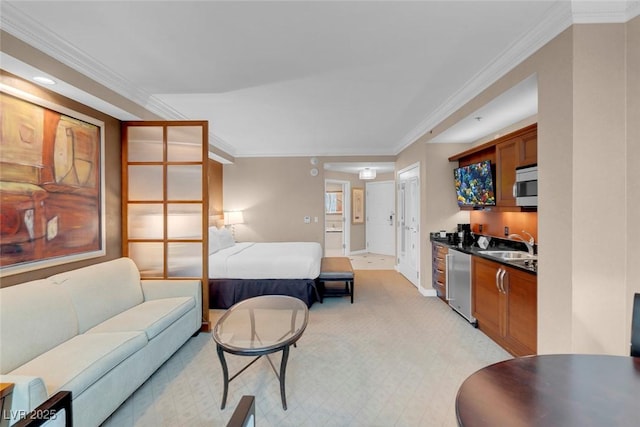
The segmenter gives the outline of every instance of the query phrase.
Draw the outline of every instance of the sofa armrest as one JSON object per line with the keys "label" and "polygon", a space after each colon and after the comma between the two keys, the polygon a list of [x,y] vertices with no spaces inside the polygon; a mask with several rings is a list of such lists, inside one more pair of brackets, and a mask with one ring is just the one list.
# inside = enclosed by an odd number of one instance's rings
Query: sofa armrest
{"label": "sofa armrest", "polygon": [[43,402],[47,400],[48,396],[46,388],[42,378],[33,376],[9,375],[0,375],[0,382],[7,383],[13,383],[14,386],[11,397],[11,408],[4,408],[3,414],[1,414],[3,418],[10,418],[9,425],[13,424],[22,417],[25,416]]}
{"label": "sofa armrest", "polygon": [[40,426],[55,427],[73,427],[72,400],[72,395],[70,391],[60,391],[47,400],[29,413],[24,415],[21,420],[16,423],[13,427],[36,427]]}
{"label": "sofa armrest", "polygon": [[194,331],[200,330],[202,319],[202,284],[200,280],[189,279],[171,280],[162,280],[142,280],[141,284],[145,301],[167,298],[191,296],[195,298],[196,306],[198,315]]}

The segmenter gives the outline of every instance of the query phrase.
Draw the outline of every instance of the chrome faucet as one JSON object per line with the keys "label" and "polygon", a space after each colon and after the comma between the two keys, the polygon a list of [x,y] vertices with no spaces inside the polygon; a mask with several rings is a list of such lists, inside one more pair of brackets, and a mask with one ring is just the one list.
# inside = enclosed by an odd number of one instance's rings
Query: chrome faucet
{"label": "chrome faucet", "polygon": [[508,236],[509,239],[514,239],[516,238],[521,241],[526,245],[529,255],[534,256],[534,250],[535,240],[533,236],[529,233],[524,230],[522,230],[523,233],[529,236],[529,239],[527,240],[520,235],[515,233]]}

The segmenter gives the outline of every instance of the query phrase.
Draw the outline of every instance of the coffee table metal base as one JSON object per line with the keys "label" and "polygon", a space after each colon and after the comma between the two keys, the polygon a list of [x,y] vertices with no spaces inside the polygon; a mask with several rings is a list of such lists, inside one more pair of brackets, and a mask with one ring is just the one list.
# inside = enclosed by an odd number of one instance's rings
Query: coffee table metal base
{"label": "coffee table metal base", "polygon": [[[285,377],[290,345],[295,345],[307,326],[309,315],[308,308],[304,302],[299,299],[288,296],[278,295],[265,295],[244,300],[230,307],[224,315],[217,321],[213,331],[212,337],[216,344],[216,350],[222,367],[224,387],[221,409],[225,408],[228,392],[229,383],[260,358],[266,356],[280,384],[280,391],[283,409],[287,409],[285,390]],[[240,356],[252,356],[253,360],[230,378],[224,352]],[[282,355],[279,373],[268,355],[281,351]]]}
{"label": "coffee table metal base", "polygon": [[[223,372],[223,378],[224,384],[222,401],[221,405],[221,409],[225,409],[228,392],[228,387],[229,383],[257,361],[265,355],[276,376],[279,380],[282,405],[284,410],[287,410],[285,390],[285,377],[290,345],[286,345],[280,348],[267,351],[263,353],[253,353],[252,355],[259,354],[253,360],[241,369],[230,378],[229,377],[228,369],[224,355],[225,349],[219,344],[217,344],[217,353],[220,360]],[[278,372],[275,367],[268,354],[279,352],[277,351],[282,351],[282,357],[280,365],[280,371]],[[241,354],[235,352],[232,354]]]}

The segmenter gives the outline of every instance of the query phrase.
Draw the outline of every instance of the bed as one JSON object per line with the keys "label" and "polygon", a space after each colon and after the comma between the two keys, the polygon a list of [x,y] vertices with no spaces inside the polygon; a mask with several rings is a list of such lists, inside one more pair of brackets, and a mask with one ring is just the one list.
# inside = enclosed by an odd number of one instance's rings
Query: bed
{"label": "bed", "polygon": [[228,308],[238,302],[251,297],[262,295],[288,295],[301,299],[309,308],[318,298],[315,279],[319,276],[322,256],[322,248],[318,242],[274,242],[264,243],[246,242],[236,243],[227,229],[209,230],[209,308]]}

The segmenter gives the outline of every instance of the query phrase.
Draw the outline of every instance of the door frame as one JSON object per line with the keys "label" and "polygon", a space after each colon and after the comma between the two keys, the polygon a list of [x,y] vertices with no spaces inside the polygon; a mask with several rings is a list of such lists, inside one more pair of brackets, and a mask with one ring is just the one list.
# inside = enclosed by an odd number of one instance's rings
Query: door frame
{"label": "door frame", "polygon": [[[396,172],[396,204],[400,204],[400,199],[397,194],[401,181],[401,176],[415,168],[418,181],[417,210],[418,221],[417,234],[417,267],[416,265],[418,275],[417,284],[412,282],[417,288],[420,294],[424,296],[437,296],[435,289],[423,287],[424,279],[424,273],[422,270],[422,253],[421,246],[422,242],[421,233],[422,224],[421,207],[422,194],[421,189],[422,185],[421,178],[420,162],[416,162]],[[397,206],[396,217],[396,227],[397,231],[396,236],[396,255],[397,259],[396,268],[400,273],[400,266],[399,257],[401,252],[398,246],[401,242],[400,213],[400,206]]]}
{"label": "door frame", "polygon": [[343,193],[343,209],[342,213],[343,223],[342,241],[343,247],[343,255],[347,256],[351,254],[350,244],[351,206],[351,182],[346,180],[342,180],[326,178],[324,181],[323,202],[323,223],[324,227],[323,232],[323,254],[325,250],[326,232],[327,225],[326,220],[325,196],[327,189],[327,184],[337,184],[342,185]]}

